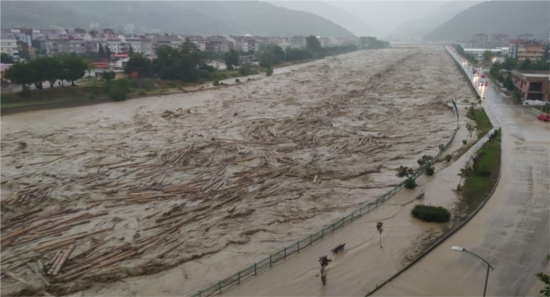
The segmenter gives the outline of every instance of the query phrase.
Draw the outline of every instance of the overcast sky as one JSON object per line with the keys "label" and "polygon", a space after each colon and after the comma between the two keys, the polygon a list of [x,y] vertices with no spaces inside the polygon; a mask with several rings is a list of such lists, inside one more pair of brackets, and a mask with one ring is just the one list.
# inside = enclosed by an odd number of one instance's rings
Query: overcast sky
{"label": "overcast sky", "polygon": [[383,33],[389,33],[399,25],[409,20],[416,19],[428,14],[446,3],[446,1],[328,1],[329,4],[336,6],[346,11],[359,17],[366,22],[375,26]]}

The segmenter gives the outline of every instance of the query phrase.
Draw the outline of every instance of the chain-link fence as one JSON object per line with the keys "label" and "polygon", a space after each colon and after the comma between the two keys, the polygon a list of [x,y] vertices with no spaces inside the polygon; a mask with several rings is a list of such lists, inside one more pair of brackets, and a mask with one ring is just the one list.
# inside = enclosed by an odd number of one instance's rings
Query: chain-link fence
{"label": "chain-link fence", "polygon": [[[308,236],[284,248],[262,260],[257,262],[246,268],[239,271],[233,275],[205,289],[198,291],[193,297],[213,296],[219,294],[249,278],[255,276],[307,248],[319,241],[348,225],[385,202],[404,187],[405,181],[399,184],[375,200],[353,211],[349,214],[319,231]],[[450,140],[440,149],[439,153],[434,156],[433,160],[416,170],[409,178],[415,179],[424,173],[425,168],[430,166],[441,157],[441,156],[450,145],[454,139],[459,126],[458,122],[459,118],[456,102],[452,100],[453,105],[457,122],[455,130]]]}

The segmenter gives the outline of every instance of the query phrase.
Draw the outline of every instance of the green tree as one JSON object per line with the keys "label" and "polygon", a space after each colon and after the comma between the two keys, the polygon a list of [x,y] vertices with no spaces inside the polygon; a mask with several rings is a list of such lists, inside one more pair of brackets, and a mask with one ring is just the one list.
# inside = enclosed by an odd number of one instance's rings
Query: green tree
{"label": "green tree", "polygon": [[61,58],[61,70],[59,78],[63,80],[70,81],[72,86],[75,86],[74,81],[84,77],[86,70],[87,66],[83,60],[75,56],[66,56]]}
{"label": "green tree", "polygon": [[273,63],[272,61],[273,59],[272,54],[269,52],[263,52],[260,57],[260,59],[259,66],[263,68],[271,68]]}
{"label": "green tree", "polygon": [[19,51],[19,55],[22,59],[29,60],[30,60],[31,56],[30,58],[29,48],[28,44],[22,41],[17,41],[17,43]]}
{"label": "green tree", "polygon": [[14,62],[13,57],[10,55],[6,53],[1,53],[0,59],[1,63],[6,64],[13,64]]}
{"label": "green tree", "polygon": [[107,45],[105,49],[105,59],[108,59],[106,60],[111,61],[112,52],[111,51],[108,45]]}
{"label": "green tree", "polygon": [[509,71],[513,70],[516,66],[517,65],[517,61],[514,59],[509,57],[507,58],[506,58],[502,64],[502,68],[507,70]]}
{"label": "green tree", "polygon": [[[541,297],[550,297],[550,275],[549,275],[546,273],[540,272],[536,274],[536,276],[544,285],[544,286],[539,292]],[[550,260],[550,255],[548,255],[546,260]]]}
{"label": "green tree", "polygon": [[494,57],[495,55],[492,51],[488,50],[485,50],[482,54],[483,58],[487,61],[491,61]]}
{"label": "green tree", "polygon": [[321,52],[322,48],[321,44],[319,40],[316,36],[312,35],[311,35],[306,38],[306,48],[312,52],[316,53]]}
{"label": "green tree", "polygon": [[273,69],[270,67],[266,69],[266,76],[271,76],[273,73]]}
{"label": "green tree", "polygon": [[106,81],[109,82],[114,79],[116,75],[115,72],[111,71],[106,71],[101,73],[101,79]]}
{"label": "green tree", "polygon": [[36,73],[34,68],[27,62],[17,62],[4,72],[4,77],[9,80],[13,83],[22,85],[23,88],[25,88],[27,84],[30,84],[36,81]]}
{"label": "green tree", "polygon": [[227,53],[225,54],[224,59],[226,66],[228,70],[233,70],[234,68],[235,67],[239,65],[239,53],[236,51],[232,49]]}
{"label": "green tree", "polygon": [[130,58],[131,57],[135,54],[132,46],[130,44],[128,55],[129,53]]}
{"label": "green tree", "polygon": [[102,60],[106,58],[105,51],[101,43],[99,44],[98,55],[98,59]]}
{"label": "green tree", "polygon": [[36,78],[40,83],[43,81],[48,81],[50,85],[50,88],[53,88],[55,81],[59,79],[61,74],[62,68],[61,61],[59,57],[40,57],[30,61],[29,65],[30,64],[33,68],[35,70]]}
{"label": "green tree", "polygon": [[150,60],[144,57],[140,54],[134,54],[129,60],[124,70],[126,74],[131,74],[132,72],[136,72],[138,73],[138,77],[145,77],[150,75],[151,69],[151,64]]}

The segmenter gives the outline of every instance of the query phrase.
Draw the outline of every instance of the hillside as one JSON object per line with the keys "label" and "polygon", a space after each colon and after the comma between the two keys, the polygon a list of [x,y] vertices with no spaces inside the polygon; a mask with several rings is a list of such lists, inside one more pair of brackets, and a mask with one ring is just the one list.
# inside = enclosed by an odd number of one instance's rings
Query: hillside
{"label": "hillside", "polygon": [[470,40],[473,35],[482,32],[487,34],[500,33],[509,34],[511,38],[515,38],[519,35],[525,33],[530,33],[541,39],[548,39],[550,35],[550,2],[546,1],[492,1],[481,3],[466,9],[425,36],[425,40],[438,41]]}
{"label": "hillside", "polygon": [[35,28],[78,27],[88,28],[91,23],[98,23],[101,28],[123,29],[133,27],[136,33],[157,30],[164,33],[197,34],[230,34],[279,35],[286,36],[297,35],[346,36],[354,34],[332,22],[314,14],[286,9],[267,3],[255,1],[226,1],[210,2],[188,1],[178,2],[112,1],[108,2],[90,1],[41,1],[37,2],[25,1],[1,1],[1,24],[2,28],[11,27],[31,27]]}
{"label": "hillside", "polygon": [[380,30],[362,20],[358,17],[328,3],[321,1],[270,1],[273,5],[297,11],[302,11],[312,13],[318,15],[339,25],[350,31],[357,36],[377,36]]}
{"label": "hillside", "polygon": [[388,39],[393,40],[400,40],[404,41],[421,40],[426,35],[430,33],[442,24],[449,20],[462,11],[481,2],[482,1],[452,1],[444,4],[436,10],[416,19],[405,22],[395,29],[389,34]]}

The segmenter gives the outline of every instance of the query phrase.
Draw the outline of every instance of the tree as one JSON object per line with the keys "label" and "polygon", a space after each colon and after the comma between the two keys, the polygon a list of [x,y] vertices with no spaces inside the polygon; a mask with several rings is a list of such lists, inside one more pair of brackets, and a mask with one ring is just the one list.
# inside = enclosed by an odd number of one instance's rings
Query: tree
{"label": "tree", "polygon": [[239,64],[239,53],[236,51],[232,49],[230,51],[225,54],[224,59],[226,66],[228,70],[233,70],[235,66],[238,66]]}
{"label": "tree", "polygon": [[495,55],[492,51],[488,50],[485,50],[482,54],[483,58],[487,61],[491,61],[494,57]]}
{"label": "tree", "polygon": [[263,52],[260,57],[259,67],[266,68],[266,69],[271,68],[273,63],[272,60],[273,60],[272,55],[270,52]]}
{"label": "tree", "polygon": [[111,61],[111,56],[112,54],[110,49],[108,45],[107,45],[105,49],[105,59],[108,59],[106,60]]}
{"label": "tree", "polygon": [[2,64],[13,64],[14,62],[13,57],[10,55],[6,53],[1,53],[0,60]]}
{"label": "tree", "polygon": [[273,73],[273,69],[270,67],[266,69],[266,76],[271,76]]}
{"label": "tree", "polygon": [[101,60],[105,59],[106,57],[105,51],[101,43],[99,45],[98,54],[98,58]]}
{"label": "tree", "polygon": [[25,88],[27,84],[30,84],[36,81],[36,73],[33,67],[27,62],[17,62],[4,72],[4,77],[9,80],[13,83],[22,85],[23,88]]}
{"label": "tree", "polygon": [[74,86],[74,81],[84,77],[87,66],[82,59],[80,59],[74,56],[66,56],[61,59],[61,68],[60,79],[68,81],[71,81],[71,85]]}
{"label": "tree", "polygon": [[61,61],[59,57],[40,57],[30,61],[30,65],[32,66],[36,73],[36,78],[40,83],[43,81],[48,81],[50,85],[50,88],[53,88],[54,82],[60,78],[62,68]]}
{"label": "tree", "polygon": [[381,237],[381,235],[383,231],[383,222],[379,221],[379,223],[378,221],[376,227],[379,233],[380,248],[382,248]]}
{"label": "tree", "polygon": [[132,46],[130,45],[128,55],[129,53],[130,58],[131,57],[134,55],[134,51]]}
{"label": "tree", "polygon": [[138,77],[145,77],[150,75],[151,69],[151,64],[150,60],[144,57],[140,54],[134,54],[128,61],[124,70],[125,73],[130,74],[134,72],[138,72]]}
{"label": "tree", "polygon": [[516,66],[517,62],[515,59],[509,57],[507,58],[506,58],[502,64],[502,68],[507,70],[509,71],[513,70]]}
{"label": "tree", "polygon": [[[550,275],[547,274],[542,272],[540,272],[536,274],[536,276],[544,285],[544,286],[539,292],[541,297],[550,297]],[[550,255],[548,255],[546,260],[550,260]]]}
{"label": "tree", "polygon": [[29,47],[27,43],[22,41],[17,41],[18,48],[20,57],[26,60],[30,60],[30,54],[28,49]]}
{"label": "tree", "polygon": [[321,44],[319,40],[316,36],[312,35],[311,35],[306,38],[306,48],[312,52],[316,53],[321,52],[322,48]]}

